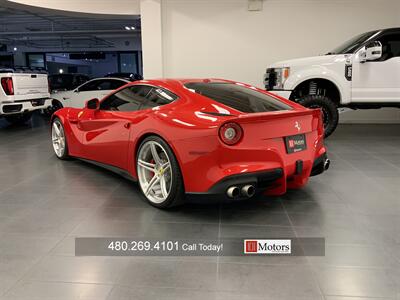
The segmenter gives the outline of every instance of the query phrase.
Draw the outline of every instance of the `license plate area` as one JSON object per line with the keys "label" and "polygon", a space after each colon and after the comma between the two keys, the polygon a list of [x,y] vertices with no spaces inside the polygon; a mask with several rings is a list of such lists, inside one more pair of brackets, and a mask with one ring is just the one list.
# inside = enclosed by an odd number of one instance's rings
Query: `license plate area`
{"label": "license plate area", "polygon": [[306,140],[305,134],[299,134],[297,135],[296,135],[285,137],[285,141],[286,149],[287,153],[290,154],[306,150],[307,149]]}

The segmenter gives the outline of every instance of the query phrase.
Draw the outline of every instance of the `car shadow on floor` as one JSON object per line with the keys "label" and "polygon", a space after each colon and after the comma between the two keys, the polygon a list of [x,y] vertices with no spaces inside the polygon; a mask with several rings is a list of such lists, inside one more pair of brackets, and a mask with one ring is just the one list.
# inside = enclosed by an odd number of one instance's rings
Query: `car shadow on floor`
{"label": "car shadow on floor", "polygon": [[10,135],[10,134],[29,133],[33,129],[37,130],[38,129],[41,131],[48,129],[50,125],[50,118],[43,115],[37,112],[35,112],[30,120],[22,124],[12,124],[8,122],[5,118],[0,117],[0,133],[3,134]]}
{"label": "car shadow on floor", "polygon": [[[301,198],[303,201],[305,192],[301,190],[290,190],[287,196],[280,197],[274,196],[257,195],[245,200],[229,200],[224,196],[217,200],[216,199],[208,200],[206,196],[200,201],[198,200],[194,201],[188,197],[183,205],[166,209],[165,212],[169,214],[182,214],[189,213],[200,210],[207,211],[222,211],[226,210],[235,211],[251,211],[265,213],[285,213],[283,201],[294,201],[292,199]],[[122,206],[143,207],[148,207],[156,210],[160,210],[152,207],[141,193],[138,183],[127,179],[117,174],[96,165],[77,159],[73,159],[65,163],[72,163],[77,167],[82,168],[83,175],[79,178],[80,185],[94,188],[107,185],[111,185],[115,187],[111,192],[109,198],[108,205],[113,206],[118,206],[121,198],[129,200]],[[316,199],[314,199],[312,193],[307,196],[307,201],[317,203]],[[115,198],[115,204],[111,203]]]}

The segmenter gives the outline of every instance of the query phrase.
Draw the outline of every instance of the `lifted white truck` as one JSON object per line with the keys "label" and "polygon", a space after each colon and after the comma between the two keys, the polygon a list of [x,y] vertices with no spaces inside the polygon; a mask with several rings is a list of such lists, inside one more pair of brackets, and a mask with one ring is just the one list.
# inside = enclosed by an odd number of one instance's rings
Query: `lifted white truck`
{"label": "lifted white truck", "polygon": [[338,108],[365,109],[372,109],[386,107],[395,107],[400,108],[400,27],[368,32],[357,36],[323,56],[310,57],[278,62],[268,67],[264,79],[265,89],[310,108],[321,108],[324,118],[325,136],[329,136],[336,129],[339,118]]}
{"label": "lifted white truck", "polygon": [[0,117],[4,117],[9,123],[25,123],[31,118],[32,114],[35,110],[47,109],[51,106],[51,102],[48,85],[48,77],[47,73],[40,71],[24,69],[0,69]]}

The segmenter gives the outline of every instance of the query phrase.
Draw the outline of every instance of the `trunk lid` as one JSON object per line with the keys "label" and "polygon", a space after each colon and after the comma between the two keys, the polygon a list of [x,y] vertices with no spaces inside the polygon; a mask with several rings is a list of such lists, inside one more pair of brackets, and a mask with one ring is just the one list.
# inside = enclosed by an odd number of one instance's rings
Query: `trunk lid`
{"label": "trunk lid", "polygon": [[320,110],[316,109],[309,109],[305,110],[295,110],[259,113],[243,114],[234,119],[229,120],[240,124],[244,131],[243,142],[264,139],[271,139],[309,133],[316,130],[321,130],[320,126],[322,126],[321,115]]}

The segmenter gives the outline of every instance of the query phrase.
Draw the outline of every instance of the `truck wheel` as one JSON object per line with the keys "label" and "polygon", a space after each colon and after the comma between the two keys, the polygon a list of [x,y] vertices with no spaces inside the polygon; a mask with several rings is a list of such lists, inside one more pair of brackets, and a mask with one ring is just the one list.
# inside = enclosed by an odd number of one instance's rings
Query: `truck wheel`
{"label": "truck wheel", "polygon": [[52,106],[45,110],[45,115],[48,116],[52,116],[54,112],[55,112],[63,108],[63,106],[61,102],[55,99],[52,102]]}
{"label": "truck wheel", "polygon": [[9,115],[4,116],[5,119],[10,123],[14,125],[20,125],[24,124],[31,119],[32,115],[32,112],[28,112],[28,113],[21,114]]}
{"label": "truck wheel", "polygon": [[308,108],[319,108],[322,110],[324,126],[324,132],[325,132],[324,136],[327,137],[331,135],[337,127],[339,119],[339,115],[337,107],[335,103],[329,98],[325,96],[319,95],[307,95],[298,99],[297,102],[302,105]]}

